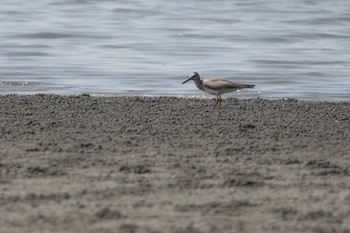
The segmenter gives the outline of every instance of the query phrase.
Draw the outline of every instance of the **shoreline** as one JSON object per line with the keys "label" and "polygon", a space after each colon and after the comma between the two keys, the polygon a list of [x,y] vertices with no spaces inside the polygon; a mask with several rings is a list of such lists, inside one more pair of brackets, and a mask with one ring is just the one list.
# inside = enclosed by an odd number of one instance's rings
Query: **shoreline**
{"label": "shoreline", "polygon": [[[190,98],[201,99],[211,99],[215,98],[215,96],[205,93],[198,91],[194,94],[177,94],[155,93],[151,94],[141,93],[129,93],[95,92],[68,92],[66,93],[62,92],[52,93],[43,91],[41,92],[20,92],[14,93],[6,92],[0,93],[0,96],[18,95],[19,96],[34,96],[39,95],[68,97],[73,96],[87,96],[91,97],[112,98],[117,98],[115,97],[124,98],[133,98],[137,97],[142,98],[173,98],[186,99]],[[271,93],[271,94],[252,93],[242,93],[242,95],[229,93],[222,96],[223,99],[235,99],[242,100],[253,99],[276,100],[296,100],[300,101],[321,102],[332,102],[336,103],[343,102],[350,102],[350,96],[325,95],[319,94],[314,94],[306,96],[304,95],[297,95],[283,96]]]}
{"label": "shoreline", "polygon": [[241,232],[350,232],[350,213],[346,207],[350,202],[349,182],[350,166],[350,102],[308,101],[292,99],[278,100],[225,98],[221,110],[212,110],[215,101],[211,99],[164,97],[98,97],[87,95],[13,95],[0,95],[0,185],[0,210],[2,214],[0,224],[5,232],[42,231],[59,232],[230,232],[234,230]]}

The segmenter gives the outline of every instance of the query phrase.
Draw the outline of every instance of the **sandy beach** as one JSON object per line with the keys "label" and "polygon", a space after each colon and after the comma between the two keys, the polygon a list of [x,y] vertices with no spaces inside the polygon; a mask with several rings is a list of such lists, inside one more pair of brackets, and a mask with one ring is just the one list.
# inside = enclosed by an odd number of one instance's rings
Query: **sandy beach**
{"label": "sandy beach", "polygon": [[90,232],[153,233],[170,232],[179,233],[230,232],[350,232],[350,102],[313,102],[293,100],[238,99],[232,98],[224,99],[222,109],[213,111],[214,100],[167,97],[108,97],[40,95],[0,95],[0,232],[12,233],[35,232]]}

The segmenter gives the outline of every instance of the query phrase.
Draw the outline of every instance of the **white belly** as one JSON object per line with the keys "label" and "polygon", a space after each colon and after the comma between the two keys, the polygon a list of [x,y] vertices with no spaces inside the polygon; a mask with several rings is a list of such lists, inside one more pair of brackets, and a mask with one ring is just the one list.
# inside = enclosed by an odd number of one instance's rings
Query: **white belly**
{"label": "white belly", "polygon": [[204,91],[209,94],[215,95],[219,94],[219,92],[208,88],[207,87],[203,87],[203,91]]}
{"label": "white belly", "polygon": [[223,94],[233,92],[238,90],[235,88],[229,88],[217,90],[214,90],[204,86],[203,88],[203,92],[204,91],[207,93],[214,95]]}

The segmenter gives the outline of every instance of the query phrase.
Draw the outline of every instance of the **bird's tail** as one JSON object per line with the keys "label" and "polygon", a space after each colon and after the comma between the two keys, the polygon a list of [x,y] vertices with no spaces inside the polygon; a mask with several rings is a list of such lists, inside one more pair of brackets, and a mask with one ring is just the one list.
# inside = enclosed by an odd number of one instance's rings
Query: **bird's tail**
{"label": "bird's tail", "polygon": [[241,88],[254,88],[255,86],[256,85],[245,84],[241,84]]}

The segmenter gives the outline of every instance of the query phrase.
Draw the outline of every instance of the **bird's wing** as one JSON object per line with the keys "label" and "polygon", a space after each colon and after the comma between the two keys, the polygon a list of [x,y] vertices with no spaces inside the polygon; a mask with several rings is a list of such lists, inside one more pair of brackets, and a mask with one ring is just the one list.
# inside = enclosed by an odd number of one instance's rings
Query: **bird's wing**
{"label": "bird's wing", "polygon": [[237,89],[244,88],[245,85],[243,84],[234,83],[230,81],[221,79],[213,78],[204,78],[203,80],[203,84],[204,86],[213,90],[233,89]]}

